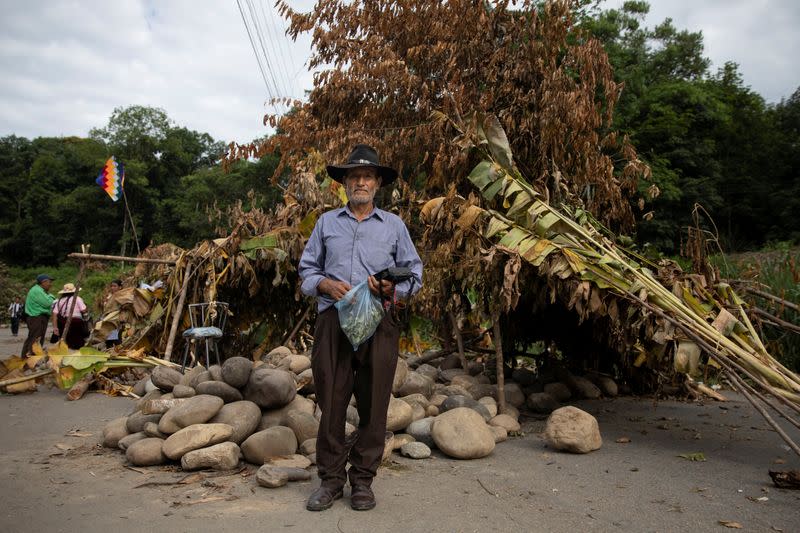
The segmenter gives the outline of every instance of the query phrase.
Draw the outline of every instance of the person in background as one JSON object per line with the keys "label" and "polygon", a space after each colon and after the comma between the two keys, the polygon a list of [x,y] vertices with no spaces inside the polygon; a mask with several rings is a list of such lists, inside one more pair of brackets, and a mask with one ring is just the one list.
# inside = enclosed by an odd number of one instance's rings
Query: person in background
{"label": "person in background", "polygon": [[53,278],[46,274],[39,274],[36,279],[36,284],[31,287],[26,296],[25,305],[26,323],[28,327],[28,335],[23,345],[21,352],[21,357],[25,358],[30,354],[34,341],[43,344],[54,298],[49,292]]}
{"label": "person in background", "polygon": [[19,328],[20,321],[22,317],[24,307],[19,296],[15,296],[13,301],[9,306],[8,311],[10,316],[11,326],[11,330],[12,336],[17,337]]}
{"label": "person in background", "polygon": [[[123,287],[121,279],[114,279],[109,286],[109,293],[106,298],[104,304],[104,313],[107,313],[107,306],[111,301],[115,293]],[[106,338],[105,343],[106,348],[110,348],[121,343],[120,332],[120,328],[111,331]]]}
{"label": "person in background", "polygon": [[70,349],[78,349],[84,345],[87,335],[87,328],[86,323],[83,317],[87,311],[87,307],[81,297],[76,294],[77,290],[73,283],[68,283],[63,286],[62,290],[58,292],[59,298],[52,305],[52,311],[53,331],[54,335],[61,336],[69,319],[70,324],[67,336],[64,340]]}

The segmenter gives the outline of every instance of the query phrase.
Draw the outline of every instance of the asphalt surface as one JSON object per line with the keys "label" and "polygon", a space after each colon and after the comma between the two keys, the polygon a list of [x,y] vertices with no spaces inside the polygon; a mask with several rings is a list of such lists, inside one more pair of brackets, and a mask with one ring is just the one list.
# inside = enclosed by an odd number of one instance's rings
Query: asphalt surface
{"label": "asphalt surface", "polygon": [[[245,531],[341,532],[384,531],[410,532],[561,531],[726,531],[722,521],[746,531],[800,531],[800,492],[774,488],[767,471],[800,469],[800,461],[745,401],[729,391],[724,392],[732,401],[695,403],[629,397],[574,403],[597,417],[604,441],[602,449],[586,455],[563,454],[547,448],[540,436],[544,420],[522,416],[523,435],[499,444],[488,458],[470,461],[452,460],[436,452],[430,459],[416,461],[394,456],[391,464],[381,469],[374,486],[379,505],[369,513],[350,510],[347,495],[329,510],[317,514],[304,510],[305,499],[318,482],[295,483],[279,489],[264,489],[255,484],[253,466],[224,476],[209,472],[188,477],[176,467],[128,468],[121,452],[101,448],[97,443],[105,422],[131,411],[132,400],[91,393],[75,403],[66,401],[63,391],[41,387],[35,394],[0,396],[0,497],[3,503],[0,530],[11,532]],[[21,339],[10,339],[8,328],[0,328],[0,357],[17,353]],[[800,432],[793,429],[790,434],[800,441]]]}

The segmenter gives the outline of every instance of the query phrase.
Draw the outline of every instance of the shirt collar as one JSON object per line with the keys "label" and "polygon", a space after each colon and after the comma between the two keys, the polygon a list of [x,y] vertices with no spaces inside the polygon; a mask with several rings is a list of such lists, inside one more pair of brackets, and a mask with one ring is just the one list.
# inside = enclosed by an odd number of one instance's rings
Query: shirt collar
{"label": "shirt collar", "polygon": [[[374,216],[375,217],[384,222],[384,212],[380,209],[374,206],[373,205],[373,209],[370,213],[364,220],[366,220]],[[338,216],[345,214],[353,218],[356,218],[350,209],[349,203],[344,206],[338,214]]]}

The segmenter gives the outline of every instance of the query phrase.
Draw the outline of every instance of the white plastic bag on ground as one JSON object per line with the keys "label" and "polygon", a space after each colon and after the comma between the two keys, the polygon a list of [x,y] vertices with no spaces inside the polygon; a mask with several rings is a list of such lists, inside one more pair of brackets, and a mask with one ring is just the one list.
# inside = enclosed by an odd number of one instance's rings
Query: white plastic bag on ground
{"label": "white plastic bag on ground", "polygon": [[353,346],[354,351],[374,334],[384,314],[383,307],[379,298],[372,294],[369,288],[368,281],[365,280],[349,290],[335,305],[339,316],[340,326]]}

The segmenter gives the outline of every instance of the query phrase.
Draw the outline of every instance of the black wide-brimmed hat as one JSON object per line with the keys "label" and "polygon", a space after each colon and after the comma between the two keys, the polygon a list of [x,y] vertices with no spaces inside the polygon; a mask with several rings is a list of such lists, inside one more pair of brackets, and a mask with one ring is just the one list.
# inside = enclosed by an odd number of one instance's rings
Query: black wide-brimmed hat
{"label": "black wide-brimmed hat", "polygon": [[363,144],[358,144],[352,150],[347,159],[346,163],[339,165],[327,165],[327,171],[331,178],[343,184],[348,169],[360,167],[372,167],[377,170],[378,176],[382,178],[381,186],[385,186],[391,183],[397,178],[398,174],[396,170],[379,164],[379,160],[377,152],[370,146]]}

